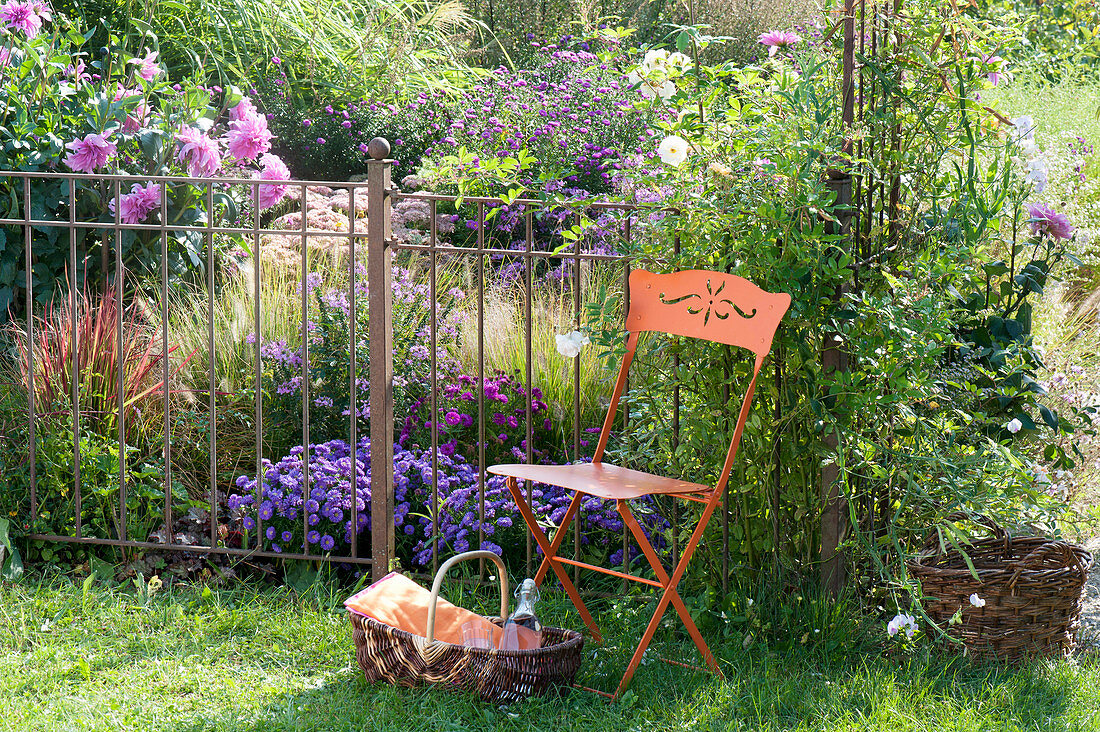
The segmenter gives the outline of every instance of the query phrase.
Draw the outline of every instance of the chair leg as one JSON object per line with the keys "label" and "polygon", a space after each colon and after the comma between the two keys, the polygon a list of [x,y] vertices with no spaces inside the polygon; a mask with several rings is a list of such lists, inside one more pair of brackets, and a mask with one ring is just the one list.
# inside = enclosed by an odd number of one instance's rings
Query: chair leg
{"label": "chair leg", "polygon": [[652,617],[615,694],[619,696],[625,689],[641,661],[643,655],[650,642],[669,603],[673,604],[680,618],[708,667],[720,678],[725,678],[677,591],[677,587],[688,562],[698,543],[711,511],[706,510],[675,570],[673,576],[669,577],[655,551],[625,501],[617,501],[617,508],[663,586],[664,590]]}
{"label": "chair leg", "polygon": [[[519,489],[517,479],[509,476],[505,482],[524,520],[544,554],[544,564],[548,563],[553,570],[580,614],[586,626],[597,643],[603,642],[599,629],[563,566],[553,561],[560,541],[552,545],[538,524],[536,517]],[[576,511],[576,506],[579,505],[580,494],[576,494],[565,517],[569,520]],[[555,537],[557,540],[569,523],[564,520]]]}
{"label": "chair leg", "polygon": [[[564,539],[567,535],[567,531],[578,511],[583,499],[583,494],[575,492],[559,527],[555,533],[551,546],[552,556],[556,556]],[[550,557],[544,553],[544,557],[534,578],[536,585],[541,586],[550,567]]]}

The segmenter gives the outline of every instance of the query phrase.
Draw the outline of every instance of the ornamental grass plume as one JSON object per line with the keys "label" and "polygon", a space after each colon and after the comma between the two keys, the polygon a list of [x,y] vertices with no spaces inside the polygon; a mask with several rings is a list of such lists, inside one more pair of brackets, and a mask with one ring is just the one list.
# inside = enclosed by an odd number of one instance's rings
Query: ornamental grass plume
{"label": "ornamental grass plume", "polygon": [[758,41],[762,44],[769,47],[769,56],[774,56],[779,48],[785,48],[799,43],[802,39],[798,34],[790,31],[771,31],[760,34]]}
{"label": "ornamental grass plume", "polygon": [[103,166],[117,151],[117,146],[108,140],[108,136],[97,133],[91,133],[83,138],[69,142],[66,146],[72,152],[63,160],[72,171],[90,173]]}
{"label": "ornamental grass plume", "polygon": [[1049,206],[1045,204],[1028,204],[1027,209],[1029,217],[1029,226],[1032,233],[1041,237],[1045,236],[1055,239],[1068,240],[1073,234],[1074,228],[1066,215],[1055,211]]}

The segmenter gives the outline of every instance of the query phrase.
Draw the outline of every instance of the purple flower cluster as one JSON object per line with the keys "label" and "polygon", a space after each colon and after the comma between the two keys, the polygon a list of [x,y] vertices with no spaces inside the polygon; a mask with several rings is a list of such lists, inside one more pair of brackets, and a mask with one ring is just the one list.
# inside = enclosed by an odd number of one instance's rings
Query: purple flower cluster
{"label": "purple flower cluster", "polygon": [[[369,437],[359,441],[354,457],[347,441],[337,440],[311,445],[307,463],[303,464],[301,445],[275,464],[265,460],[259,487],[255,476],[240,475],[235,483],[240,491],[229,496],[227,503],[233,522],[245,532],[263,531],[259,543],[277,553],[304,550],[329,552],[334,550],[349,551],[356,536],[366,536],[365,541],[369,545],[371,482]],[[413,493],[420,497],[433,486],[432,462],[423,451],[407,451],[398,444],[394,450],[394,523],[400,535],[413,535],[416,529],[410,518]],[[440,455],[437,461],[439,491],[448,493],[461,485],[476,481],[476,472],[461,459]],[[352,480],[353,464],[355,473],[354,490]]]}

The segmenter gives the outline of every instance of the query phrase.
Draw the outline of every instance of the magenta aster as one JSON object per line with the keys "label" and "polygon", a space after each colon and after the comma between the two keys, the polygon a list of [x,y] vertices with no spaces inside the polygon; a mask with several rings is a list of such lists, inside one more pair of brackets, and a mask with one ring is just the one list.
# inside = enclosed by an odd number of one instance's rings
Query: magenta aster
{"label": "magenta aster", "polygon": [[[288,168],[279,157],[270,153],[262,155],[261,162],[263,167],[258,176],[261,180],[289,180],[291,176]],[[262,210],[270,208],[280,202],[286,194],[288,186],[284,185],[258,185],[259,208]]]}
{"label": "magenta aster", "polygon": [[760,34],[758,41],[762,44],[769,47],[769,55],[773,56],[780,47],[785,48],[800,42],[801,38],[798,34],[790,31],[771,31]]}
{"label": "magenta aster", "polygon": [[208,177],[213,175],[221,168],[221,158],[220,149],[217,142],[197,129],[189,127],[184,129],[175,136],[180,145],[178,156],[179,161],[187,163],[189,174],[193,177]]}
{"label": "magenta aster", "polygon": [[69,142],[66,146],[72,152],[63,160],[72,171],[90,173],[104,165],[111,156],[115,154],[117,147],[103,135],[96,133],[91,133],[84,138]]}
{"label": "magenta aster", "polygon": [[271,136],[265,118],[254,112],[246,112],[240,118],[229,123],[229,130],[226,135],[228,151],[236,158],[240,160],[253,160],[270,149]]}
{"label": "magenta aster", "polygon": [[1073,234],[1074,228],[1066,215],[1055,211],[1046,204],[1028,204],[1027,209],[1029,217],[1029,225],[1032,233],[1041,236],[1045,235],[1055,239],[1069,239]]}

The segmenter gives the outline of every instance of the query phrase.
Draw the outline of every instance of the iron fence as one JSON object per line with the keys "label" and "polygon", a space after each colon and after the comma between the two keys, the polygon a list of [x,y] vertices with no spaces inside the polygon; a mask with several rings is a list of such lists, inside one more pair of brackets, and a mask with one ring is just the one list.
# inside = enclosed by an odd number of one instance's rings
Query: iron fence
{"label": "iron fence", "polygon": [[[532,310],[537,269],[557,266],[570,302],[572,327],[580,328],[586,303],[581,271],[595,265],[619,268],[624,307],[631,263],[622,253],[631,249],[638,212],[627,204],[585,203],[584,212],[609,219],[616,245],[595,251],[582,234],[555,250],[540,239],[539,222],[552,215],[566,229],[583,214],[544,200],[517,199],[504,206],[514,221],[513,240],[503,243],[493,230],[501,199],[400,192],[391,183],[392,162],[376,145],[365,182],[353,183],[26,172],[0,172],[13,201],[0,223],[22,238],[24,348],[21,367],[27,399],[27,494],[30,538],[43,541],[235,556],[319,560],[370,566],[376,580],[390,570],[395,556],[393,256],[423,257],[426,280],[428,415],[440,417],[440,267],[464,260],[472,273],[476,321],[469,347],[475,351],[477,430],[477,545],[487,541],[486,451],[491,425],[486,397],[486,297],[492,273],[510,264],[514,296],[523,297],[523,406],[525,438],[518,460],[533,461],[535,396]],[[350,491],[347,551],[324,551],[305,537],[297,547],[276,548],[265,537],[265,516],[260,512],[265,470],[265,442],[271,406],[265,404],[262,323],[270,314],[261,312],[266,240],[273,236],[290,237],[298,242],[301,301],[300,343],[302,511],[298,512],[303,538],[310,533],[311,439],[318,434],[348,436],[350,449]],[[254,528],[246,534],[238,530],[243,510],[230,517],[225,500],[232,489],[223,476],[231,460],[219,441],[219,416],[225,409],[214,366],[219,343],[214,333],[220,286],[221,239],[247,244],[252,290],[252,467],[257,477],[248,514]],[[206,356],[211,365],[205,386],[192,395],[201,408],[182,416],[205,420],[209,476],[199,495],[190,495],[189,513],[205,522],[201,540],[177,531],[181,508],[176,486],[180,446],[172,437],[180,405],[173,385],[176,379],[173,351],[170,251],[182,238],[194,243],[205,315]],[[68,336],[67,402],[60,405],[71,423],[72,531],[52,531],[39,483],[37,447],[47,419],[57,416],[57,405],[35,403],[46,374],[35,360],[42,299],[49,289],[35,244],[44,236],[54,239],[68,234],[64,295],[72,314]],[[88,370],[81,354],[79,312],[93,305],[78,302],[79,277],[99,279],[117,293],[111,342],[119,366],[110,396],[118,461],[109,503],[113,530],[87,530],[88,490],[103,491],[103,485],[85,486],[84,424],[101,414],[86,414]],[[128,462],[129,406],[135,396],[124,372],[131,305],[155,301],[157,389],[163,445],[160,453],[162,505],[157,510],[159,530],[133,536],[126,514],[134,481]],[[346,242],[345,296],[352,316],[348,318],[347,422],[343,426],[311,424],[310,278],[313,244],[335,239]],[[347,231],[313,228],[308,217],[309,199],[319,185],[347,192]],[[430,540],[433,572],[441,549],[440,429],[430,425]],[[248,201],[258,201],[265,186],[284,186],[300,210],[300,227],[276,227]],[[152,223],[124,222],[122,198],[133,184],[160,186]],[[428,207],[427,228],[414,239],[392,237],[392,208],[403,203]],[[466,243],[446,243],[440,233],[441,206],[453,211],[460,205],[475,212]],[[582,453],[581,359],[571,364],[572,411],[569,441],[574,459]],[[159,261],[139,275],[125,257],[137,235],[159,247]],[[174,222],[171,207],[184,187],[196,194],[204,214],[188,225]],[[363,371],[369,371],[369,460],[360,454],[360,395]],[[368,365],[357,363],[357,313],[362,312],[363,283],[366,288]],[[116,205],[84,215],[79,200],[91,191]],[[46,186],[62,187],[65,194],[49,212],[36,203]],[[360,500],[359,477],[369,470],[370,504]],[[230,206],[235,194],[241,214],[220,219],[216,212]],[[532,539],[528,533],[525,558],[529,573],[534,560]],[[369,548],[359,539],[371,517]],[[580,552],[580,522],[575,522],[574,550]],[[623,563],[629,562],[623,527]],[[153,288],[160,297],[142,295]]]}

